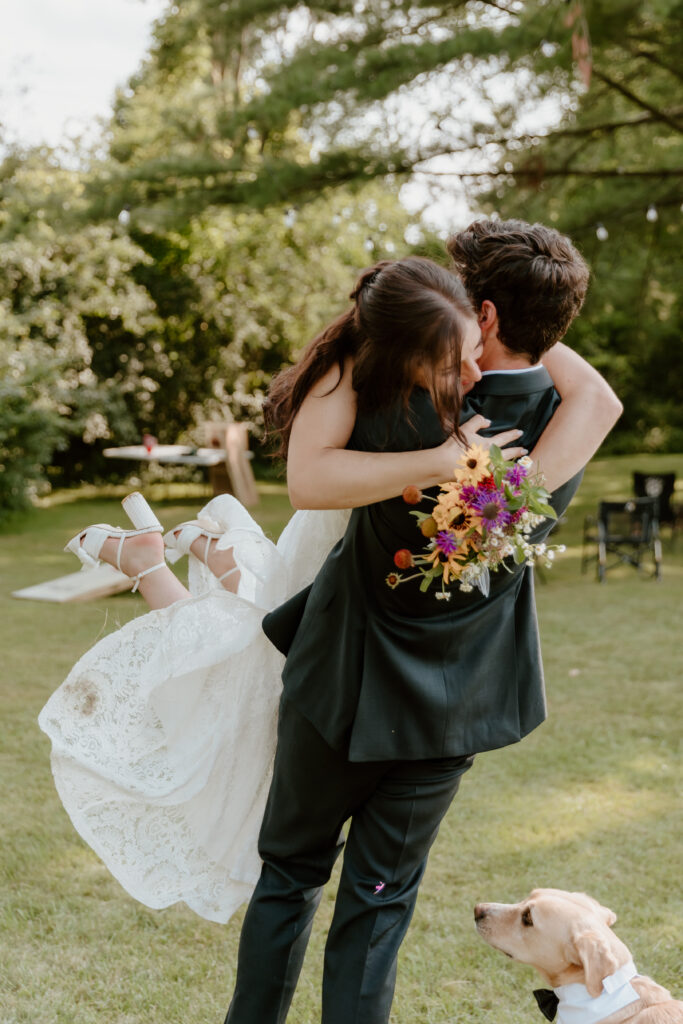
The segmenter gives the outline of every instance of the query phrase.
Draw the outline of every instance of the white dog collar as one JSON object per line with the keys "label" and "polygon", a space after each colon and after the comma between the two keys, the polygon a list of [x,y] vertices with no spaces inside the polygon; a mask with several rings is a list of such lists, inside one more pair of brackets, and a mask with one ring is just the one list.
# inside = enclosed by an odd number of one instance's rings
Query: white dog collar
{"label": "white dog collar", "polygon": [[591,997],[584,984],[570,984],[553,989],[559,1000],[558,1009],[558,1024],[595,1024],[641,998],[629,982],[638,973],[632,960],[624,964],[614,973],[603,980],[603,990],[598,997]]}

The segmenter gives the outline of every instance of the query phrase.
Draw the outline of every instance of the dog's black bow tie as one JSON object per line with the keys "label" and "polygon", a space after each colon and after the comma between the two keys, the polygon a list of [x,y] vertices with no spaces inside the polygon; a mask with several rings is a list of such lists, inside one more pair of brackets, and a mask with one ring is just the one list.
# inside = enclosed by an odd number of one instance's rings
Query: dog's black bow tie
{"label": "dog's black bow tie", "polygon": [[548,1021],[553,1021],[556,1015],[559,999],[553,990],[545,989],[536,989],[533,993],[539,1008]]}

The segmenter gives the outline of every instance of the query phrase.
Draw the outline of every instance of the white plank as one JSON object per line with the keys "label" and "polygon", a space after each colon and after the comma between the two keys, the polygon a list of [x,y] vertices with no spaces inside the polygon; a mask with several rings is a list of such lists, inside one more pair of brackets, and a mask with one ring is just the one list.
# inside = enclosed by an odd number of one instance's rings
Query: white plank
{"label": "white plank", "polygon": [[91,600],[99,597],[111,595],[131,589],[133,584],[132,579],[106,563],[99,566],[83,570],[13,592],[12,597],[34,600],[61,603]]}

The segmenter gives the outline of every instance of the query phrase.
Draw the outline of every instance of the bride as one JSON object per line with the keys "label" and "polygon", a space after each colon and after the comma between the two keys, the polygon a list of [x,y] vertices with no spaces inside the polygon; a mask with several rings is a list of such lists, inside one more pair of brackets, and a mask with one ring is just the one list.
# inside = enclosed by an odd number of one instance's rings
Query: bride
{"label": "bride", "polygon": [[[284,656],[267,641],[260,626],[265,615],[312,582],[331,549],[344,534],[352,508],[394,497],[409,483],[425,488],[449,478],[463,449],[470,443],[510,445],[522,434],[518,429],[482,437],[487,421],[477,415],[458,428],[456,419],[444,442],[417,451],[371,452],[346,449],[355,418],[356,398],[349,367],[363,356],[358,350],[339,360],[342,373],[332,394],[315,376],[293,425],[289,449],[290,495],[299,507],[275,545],[232,496],[214,497],[191,523],[183,523],[166,534],[140,494],[129,495],[122,504],[134,528],[126,530],[103,524],[82,531],[67,545],[86,566],[105,560],[131,577],[151,610],[95,644],[77,663],[42,711],[38,723],[52,741],[52,768],[57,789],[76,829],[133,897],[155,909],[181,900],[206,919],[224,923],[251,894],[262,867],[256,844],[271,777]],[[553,489],[586,463],[613,423],[612,393],[588,365],[560,345],[543,359],[562,398],[562,431],[548,429],[530,455],[543,463]],[[479,328],[463,291],[460,306],[470,332],[454,360],[464,385],[478,381]],[[379,264],[362,275],[352,295],[354,307],[345,317],[357,318],[361,298],[390,269],[430,273],[428,261],[408,260]],[[334,444],[316,447],[316,437],[303,433],[306,417],[316,402],[338,420]],[[412,382],[438,391],[443,352],[419,353],[426,360]],[[189,554],[189,590],[183,586],[166,563]],[[304,361],[333,341],[338,320],[310,344]],[[450,370],[446,375],[453,407],[458,409],[460,389]],[[292,480],[307,480],[308,491],[298,496]],[[525,449],[508,446],[506,457],[518,458]],[[567,453],[566,437],[573,437],[572,454]],[[546,468],[561,465],[556,477]]]}

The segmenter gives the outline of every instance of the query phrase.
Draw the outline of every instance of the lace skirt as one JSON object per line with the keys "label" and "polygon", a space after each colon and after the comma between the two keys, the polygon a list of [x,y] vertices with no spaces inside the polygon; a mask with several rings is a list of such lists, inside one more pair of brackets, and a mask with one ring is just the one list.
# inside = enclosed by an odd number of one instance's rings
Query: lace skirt
{"label": "lace skirt", "polygon": [[226,495],[213,499],[199,514],[221,528],[220,548],[232,547],[241,574],[238,594],[227,592],[203,564],[190,555],[190,598],[141,616],[96,643],[78,662],[41,711],[39,725],[52,741],[52,769],[58,793],[75,827],[130,895],[151,908],[161,908],[182,900],[203,918],[222,923],[249,897],[260,873],[257,839],[269,786],[276,740],[276,722],[284,658],[269,643],[260,629],[264,614],[310,583],[334,544],[344,534],[349,511],[297,511],[274,546],[236,499]]}

